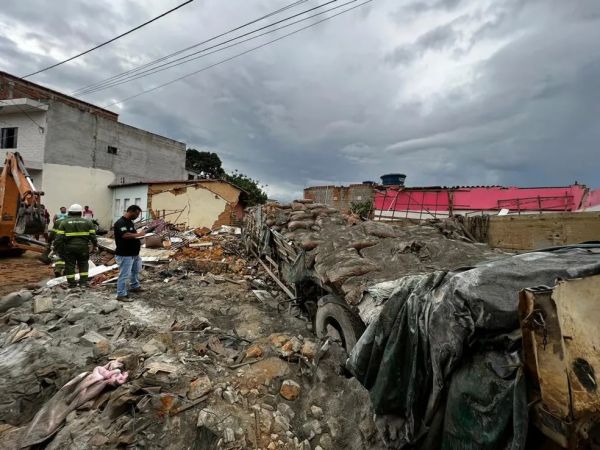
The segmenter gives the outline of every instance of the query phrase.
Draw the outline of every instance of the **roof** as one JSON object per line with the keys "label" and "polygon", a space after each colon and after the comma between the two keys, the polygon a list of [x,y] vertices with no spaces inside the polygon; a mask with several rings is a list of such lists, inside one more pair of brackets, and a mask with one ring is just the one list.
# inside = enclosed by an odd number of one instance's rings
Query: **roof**
{"label": "roof", "polygon": [[390,189],[410,191],[435,190],[450,190],[473,189],[512,189],[527,190],[550,189],[569,189],[575,187],[580,187],[585,189],[587,185],[580,184],[576,184],[564,186],[513,186],[491,185],[478,185],[444,186],[411,186],[411,187],[395,185],[383,185],[379,184],[375,186],[377,190],[383,190]]}
{"label": "roof", "polygon": [[203,179],[201,180],[153,180],[141,181],[119,184],[111,184],[107,187],[111,188],[128,187],[134,186],[149,185],[172,184],[183,184],[191,186],[193,185],[209,183],[223,183],[228,184],[243,193],[248,194],[247,192],[234,184],[228,181],[221,179]]}
{"label": "roof", "polygon": [[182,184],[185,186],[192,186],[200,184],[215,183],[225,183],[237,189],[240,193],[239,199],[244,203],[248,201],[249,193],[230,182],[222,179],[205,179],[201,180],[150,180],[119,184],[111,184],[107,187],[112,188],[151,185],[176,184]]}
{"label": "roof", "polygon": [[[118,119],[118,114],[116,113],[98,106],[60,92],[30,81],[18,77],[3,71],[0,71],[0,77],[5,77],[19,84],[35,90],[40,90],[52,95],[48,97],[52,98],[55,96],[64,101],[81,105],[81,106],[96,110],[116,120]],[[2,85],[0,88],[5,88]],[[19,91],[18,87],[16,90]]]}

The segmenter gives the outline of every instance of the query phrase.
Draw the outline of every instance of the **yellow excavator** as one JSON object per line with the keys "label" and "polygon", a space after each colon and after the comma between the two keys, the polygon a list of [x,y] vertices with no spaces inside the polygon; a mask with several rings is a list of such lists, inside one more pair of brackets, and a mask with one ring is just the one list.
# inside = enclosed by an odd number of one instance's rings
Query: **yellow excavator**
{"label": "yellow excavator", "polygon": [[41,202],[43,192],[37,191],[26,168],[22,156],[17,152],[13,153],[7,152],[3,169],[0,175],[0,255],[18,256],[28,250],[40,253],[47,259],[47,244],[34,240],[32,236],[44,234],[46,226],[45,215],[45,209]]}

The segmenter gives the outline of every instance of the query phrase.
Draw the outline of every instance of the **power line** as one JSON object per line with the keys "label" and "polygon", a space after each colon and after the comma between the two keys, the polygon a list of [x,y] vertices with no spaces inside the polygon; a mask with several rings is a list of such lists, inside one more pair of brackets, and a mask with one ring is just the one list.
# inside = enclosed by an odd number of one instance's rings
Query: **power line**
{"label": "power line", "polygon": [[137,67],[105,79],[97,83],[85,86],[76,91],[71,95],[79,95],[79,92],[92,88],[122,77],[145,68],[148,67],[194,48],[200,45],[210,42],[233,32],[277,14],[307,1],[309,0],[298,0],[284,7],[258,18],[213,37],[209,39],[193,45],[170,54]]}
{"label": "power line", "polygon": [[[281,8],[263,16],[241,25],[224,32],[218,35],[198,43],[192,45],[137,67],[105,79],[97,83],[86,86],[73,92],[72,95],[81,95],[89,91],[122,78],[168,59],[190,50],[204,44],[208,43],[246,27],[287,10],[307,1],[308,0],[298,0]],[[276,25],[282,21],[280,21],[268,26]],[[305,11],[295,16],[306,13]],[[288,20],[289,18],[283,19]]]}
{"label": "power line", "polygon": [[225,63],[276,42],[298,33],[304,30],[315,26],[321,23],[353,10],[371,2],[374,0],[366,0],[366,1],[338,13],[320,20],[314,23],[298,29],[294,31],[272,40],[220,61],[216,63],[195,71],[154,87],[117,101],[103,106],[105,108],[119,104],[120,104],[150,92],[152,92],[166,86],[199,73],[210,69]]}
{"label": "power line", "polygon": [[21,108],[21,106],[17,104],[13,101],[10,103],[8,103],[8,100],[4,99],[0,99],[0,102],[10,105],[16,106],[19,111],[23,113],[29,120],[37,126],[40,133],[44,133],[45,129],[46,128],[42,126],[29,115],[25,110]]}
{"label": "power line", "polygon": [[[160,72],[173,68],[178,66],[213,54],[261,37],[278,31],[329,12],[344,7],[359,0],[352,0],[350,1],[301,19],[279,27],[271,29],[265,32],[237,42],[210,52],[204,53],[208,50],[218,47],[238,39],[287,20],[288,18],[271,25],[236,37],[177,59],[131,76],[121,80],[116,80],[113,82],[94,89],[90,89],[78,95],[86,95],[113,87]],[[319,6],[321,7],[325,6],[338,0],[334,0]],[[191,57],[200,53],[202,54],[191,59]],[[314,9],[313,8],[304,12],[305,13]],[[298,17],[296,15],[291,17]]]}
{"label": "power line", "polygon": [[140,25],[139,25],[132,29],[98,45],[85,51],[71,57],[65,60],[59,62],[37,71],[21,77],[24,79],[43,72],[51,69],[66,63],[102,47],[115,41],[157,20],[169,14],[194,1],[195,0],[188,0],[183,3]]}
{"label": "power line", "polygon": [[[116,80],[111,83],[106,83],[98,88],[86,90],[77,95],[85,95],[96,92],[157,73],[177,66],[218,52],[271,33],[288,27],[292,25],[309,19],[348,4],[359,0],[354,0],[334,8],[294,22],[290,24],[271,30],[248,39],[243,40],[233,44],[205,54],[206,51],[255,33],[304,14],[313,10],[321,8],[339,0],[331,0],[323,4],[309,9],[302,12],[278,21],[272,24],[262,27],[228,40],[176,59],[167,63],[162,64],[151,69],[131,75],[131,76],[121,80]],[[191,57],[203,52],[203,55],[192,58]],[[179,61],[183,62],[176,64]],[[162,67],[166,68],[160,69]]]}

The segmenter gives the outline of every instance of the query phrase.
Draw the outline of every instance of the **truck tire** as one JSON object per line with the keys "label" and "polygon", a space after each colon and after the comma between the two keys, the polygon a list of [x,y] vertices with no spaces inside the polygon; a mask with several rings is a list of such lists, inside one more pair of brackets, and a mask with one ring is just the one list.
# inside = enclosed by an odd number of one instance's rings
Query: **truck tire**
{"label": "truck tire", "polygon": [[318,338],[322,339],[328,337],[332,337],[332,330],[335,338],[335,331],[341,340],[343,346],[349,354],[366,328],[361,319],[342,305],[334,302],[328,302],[318,307],[315,319],[315,332]]}

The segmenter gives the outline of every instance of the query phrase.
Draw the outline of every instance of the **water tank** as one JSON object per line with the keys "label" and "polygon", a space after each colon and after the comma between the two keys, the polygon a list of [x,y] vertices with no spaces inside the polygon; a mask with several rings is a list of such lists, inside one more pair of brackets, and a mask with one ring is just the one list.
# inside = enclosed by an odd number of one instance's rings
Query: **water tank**
{"label": "water tank", "polygon": [[363,181],[362,184],[365,185],[372,185],[370,186],[377,184],[373,181]]}
{"label": "water tank", "polygon": [[389,174],[383,175],[381,176],[382,184],[382,185],[387,186],[404,186],[405,178],[406,180],[406,176],[405,174],[397,173],[391,173],[393,174]]}

